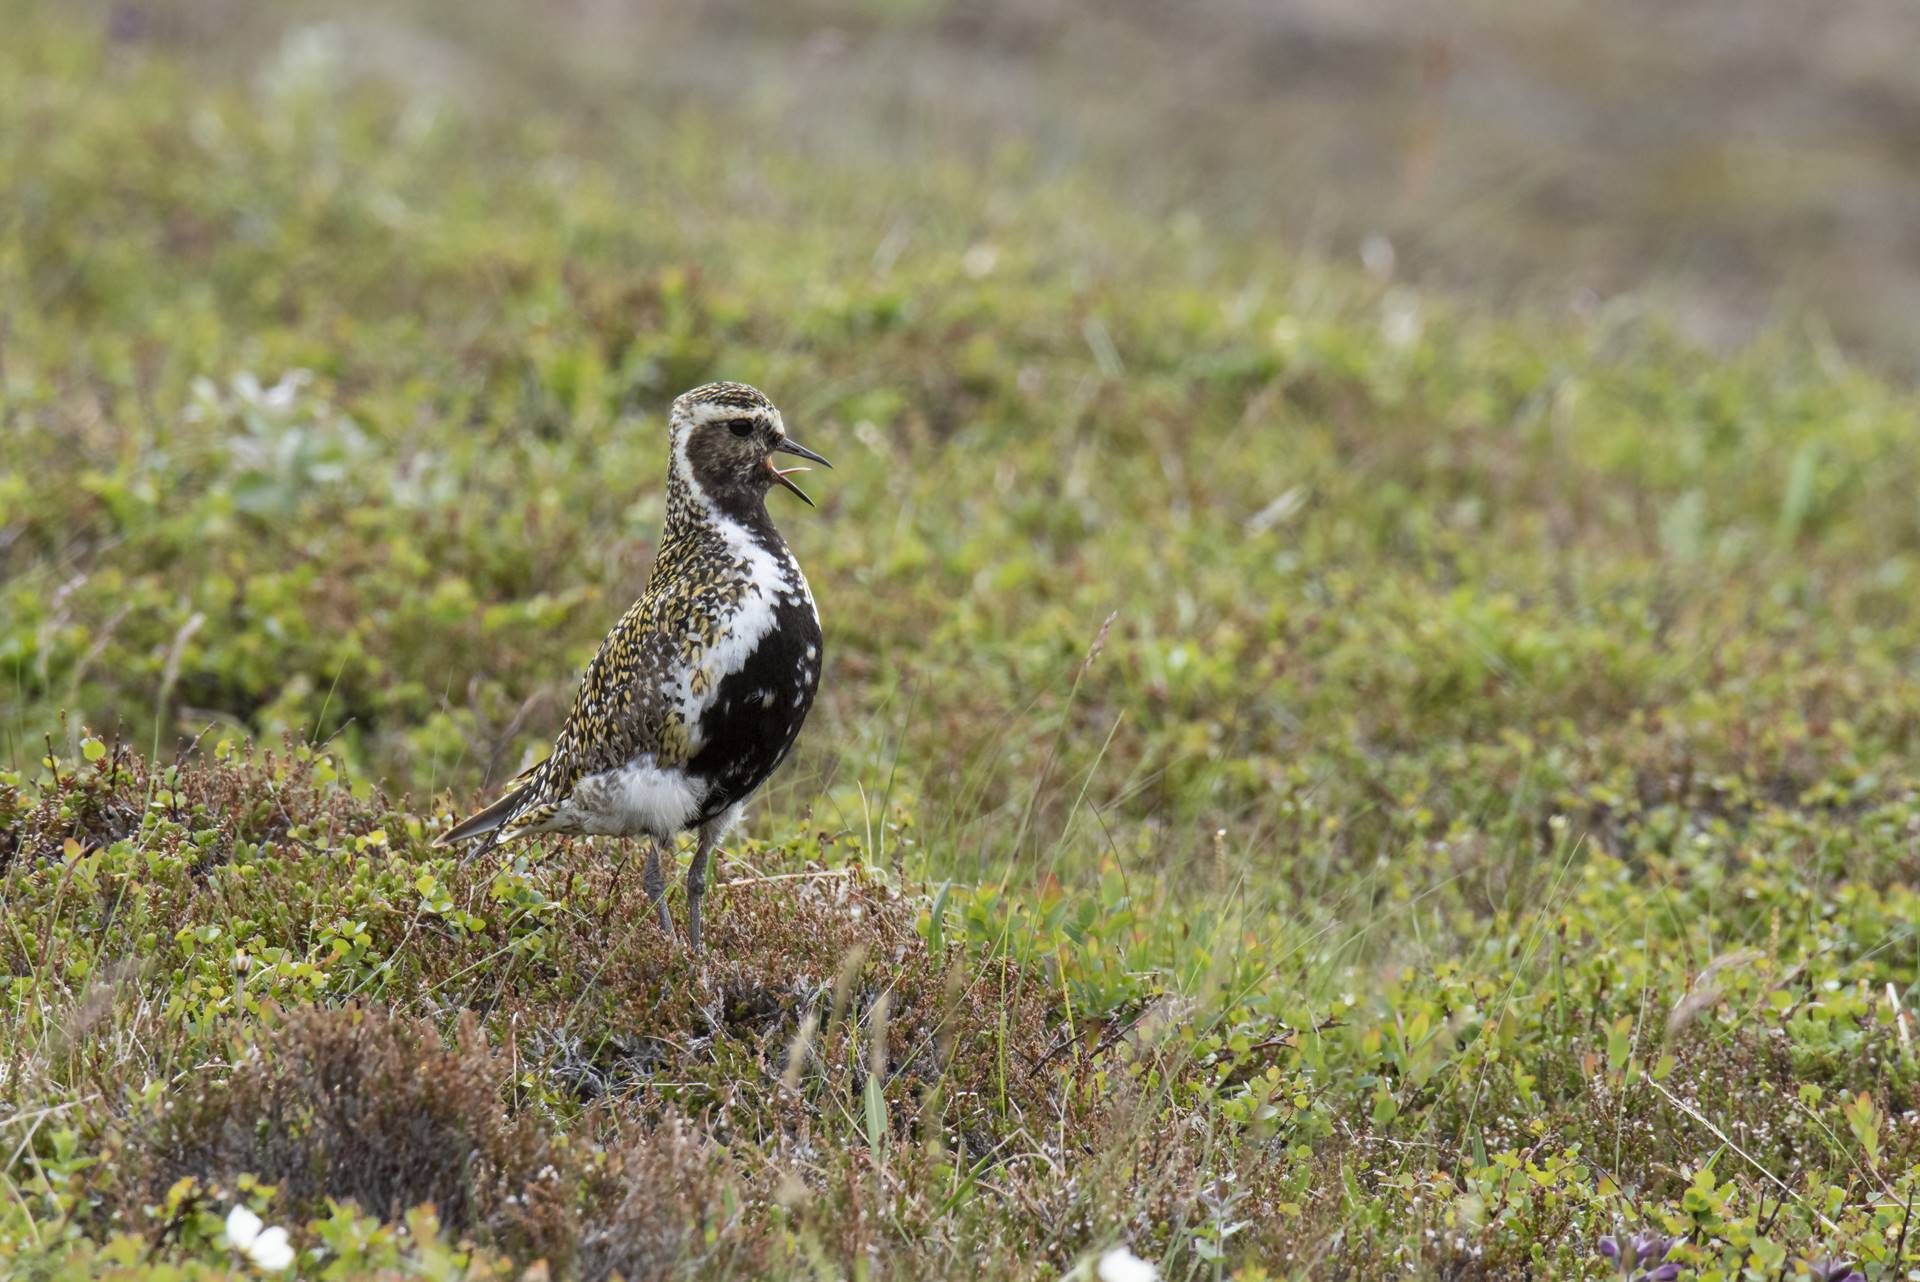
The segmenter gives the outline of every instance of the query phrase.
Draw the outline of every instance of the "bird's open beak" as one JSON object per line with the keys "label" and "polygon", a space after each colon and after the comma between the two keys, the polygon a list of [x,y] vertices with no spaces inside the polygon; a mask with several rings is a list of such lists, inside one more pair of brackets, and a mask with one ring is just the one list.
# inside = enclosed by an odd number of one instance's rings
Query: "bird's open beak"
{"label": "bird's open beak", "polygon": [[[814,506],[813,501],[789,478],[791,474],[812,470],[805,467],[777,468],[769,458],[767,465],[775,480],[810,506]],[[831,465],[825,458],[788,438],[782,436],[774,447],[775,451],[788,453],[811,460],[831,469]]]}

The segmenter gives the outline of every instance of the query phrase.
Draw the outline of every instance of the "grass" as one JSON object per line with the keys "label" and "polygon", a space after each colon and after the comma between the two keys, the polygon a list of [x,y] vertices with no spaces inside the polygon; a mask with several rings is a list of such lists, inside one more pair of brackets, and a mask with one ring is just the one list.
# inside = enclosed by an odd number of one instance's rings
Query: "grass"
{"label": "grass", "polygon": [[[14,1277],[223,1277],[247,1267],[223,1227],[236,1202],[293,1231],[302,1277],[608,1277],[1058,1277],[1122,1242],[1173,1278],[1608,1276],[1603,1235],[1672,1234],[1688,1277],[1774,1279],[1847,1258],[1876,1280],[1920,1268],[1916,1060],[1920,511],[1915,396],[1794,335],[1711,360],[1631,310],[1526,324],[1137,213],[1012,154],[890,167],[794,154],[713,107],[623,119],[564,110],[498,113],[347,75],[320,28],[298,30],[245,79],[209,73],[169,47],[110,40],[47,7],[9,5],[0,68],[0,762],[1,1259]],[[830,664],[810,729],[725,860],[700,965],[648,924],[633,850],[563,840],[464,865],[429,847],[445,819],[542,751],[602,630],[643,584],[661,511],[662,408],[677,390],[719,375],[755,381],[837,468],[815,489],[822,509],[779,514],[823,602]]]}

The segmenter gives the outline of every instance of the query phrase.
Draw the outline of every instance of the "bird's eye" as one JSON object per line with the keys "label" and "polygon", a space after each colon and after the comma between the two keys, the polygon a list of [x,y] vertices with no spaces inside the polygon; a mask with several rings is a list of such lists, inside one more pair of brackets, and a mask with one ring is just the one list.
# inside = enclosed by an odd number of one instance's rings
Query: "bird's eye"
{"label": "bird's eye", "polygon": [[727,426],[736,437],[745,438],[752,434],[756,425],[753,419],[746,418],[739,418],[728,421]]}

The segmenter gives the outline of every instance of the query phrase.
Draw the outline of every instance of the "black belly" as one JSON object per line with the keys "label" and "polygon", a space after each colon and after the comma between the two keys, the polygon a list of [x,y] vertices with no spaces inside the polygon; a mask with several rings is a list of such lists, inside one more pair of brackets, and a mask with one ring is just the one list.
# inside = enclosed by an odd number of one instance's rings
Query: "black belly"
{"label": "black belly", "polygon": [[823,657],[821,632],[812,610],[804,602],[777,606],[775,626],[738,670],[723,679],[700,724],[703,748],[688,762],[688,772],[706,781],[709,786],[699,819],[703,822],[718,815],[760,786],[785,757],[797,738],[817,692]]}

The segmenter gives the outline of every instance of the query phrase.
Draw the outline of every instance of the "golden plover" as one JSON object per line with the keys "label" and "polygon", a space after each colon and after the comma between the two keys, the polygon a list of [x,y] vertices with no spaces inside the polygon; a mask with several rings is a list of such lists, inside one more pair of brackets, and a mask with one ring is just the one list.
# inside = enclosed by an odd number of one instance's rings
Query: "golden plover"
{"label": "golden plover", "polygon": [[689,944],[701,947],[701,905],[711,853],[742,807],[790,751],[814,700],[822,668],[823,642],[815,602],[800,567],[766,512],[765,495],[777,483],[812,505],[785,469],[773,465],[776,452],[827,464],[825,459],[788,438],[779,412],[761,392],[745,384],[720,382],[687,391],[672,405],[666,518],[653,572],[645,592],[612,629],[588,667],[550,756],[512,781],[504,795],[439,838],[443,846],[490,834],[489,844],[538,833],[643,837],[650,842],[644,879],[664,930],[671,931],[661,853],[681,831],[696,830],[697,840],[687,878]]}

